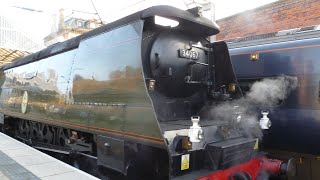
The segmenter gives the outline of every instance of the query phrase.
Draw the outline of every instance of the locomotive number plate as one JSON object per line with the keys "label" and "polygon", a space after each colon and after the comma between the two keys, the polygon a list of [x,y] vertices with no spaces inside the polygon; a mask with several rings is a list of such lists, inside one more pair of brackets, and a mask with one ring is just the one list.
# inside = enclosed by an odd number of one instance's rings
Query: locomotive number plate
{"label": "locomotive number plate", "polygon": [[199,59],[199,53],[197,52],[185,49],[179,49],[179,57],[185,58],[192,59],[196,60]]}

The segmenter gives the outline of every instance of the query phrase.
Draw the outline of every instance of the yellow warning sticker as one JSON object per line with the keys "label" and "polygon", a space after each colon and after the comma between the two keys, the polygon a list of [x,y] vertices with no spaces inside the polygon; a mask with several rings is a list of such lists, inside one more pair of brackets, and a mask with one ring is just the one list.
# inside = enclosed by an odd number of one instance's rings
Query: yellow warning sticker
{"label": "yellow warning sticker", "polygon": [[256,142],[254,148],[254,150],[257,150],[259,147],[259,139],[257,137]]}
{"label": "yellow warning sticker", "polygon": [[185,170],[190,168],[189,167],[190,154],[184,154],[186,155],[182,155],[181,158],[181,170]]}

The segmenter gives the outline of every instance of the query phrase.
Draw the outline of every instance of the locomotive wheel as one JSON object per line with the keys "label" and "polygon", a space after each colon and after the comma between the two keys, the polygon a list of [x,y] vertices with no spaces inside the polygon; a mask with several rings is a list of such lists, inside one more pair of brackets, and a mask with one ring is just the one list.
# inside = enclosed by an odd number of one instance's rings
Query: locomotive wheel
{"label": "locomotive wheel", "polygon": [[18,121],[18,134],[21,135],[25,136],[29,135],[30,129],[30,125],[26,122],[28,121],[23,120],[19,120],[21,121]]}
{"label": "locomotive wheel", "polygon": [[44,124],[38,124],[38,137],[40,141],[46,143],[51,144],[53,140],[53,135],[48,125]]}
{"label": "locomotive wheel", "polygon": [[25,137],[29,137],[33,139],[37,139],[38,141],[50,144],[53,143],[54,137],[51,129],[48,125],[40,123],[36,123],[24,120],[20,120],[17,124],[17,129],[18,135],[21,135]]}
{"label": "locomotive wheel", "polygon": [[53,141],[53,135],[52,131],[49,127],[49,126],[45,124],[43,125],[42,125],[43,141],[43,142],[51,144]]}
{"label": "locomotive wheel", "polygon": [[65,140],[69,138],[70,136],[70,131],[66,129],[62,128],[58,128],[57,137],[57,145],[64,146],[65,146]]}
{"label": "locomotive wheel", "polygon": [[33,139],[38,138],[39,131],[37,127],[37,123],[31,122],[29,122],[30,127],[29,132],[29,137],[31,137]]}
{"label": "locomotive wheel", "polygon": [[52,134],[52,144],[54,145],[58,145],[57,139],[58,139],[57,135],[58,137],[57,129],[59,128],[55,127],[50,126],[50,127]]}

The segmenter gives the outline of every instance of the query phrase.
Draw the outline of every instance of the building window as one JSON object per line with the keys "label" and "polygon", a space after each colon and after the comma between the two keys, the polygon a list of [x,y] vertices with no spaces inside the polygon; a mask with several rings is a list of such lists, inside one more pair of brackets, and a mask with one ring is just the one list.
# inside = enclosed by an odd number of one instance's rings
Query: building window
{"label": "building window", "polygon": [[77,26],[79,27],[83,27],[84,23],[81,21],[77,21]]}
{"label": "building window", "polygon": [[96,28],[96,24],[92,22],[93,23],[88,23],[90,24],[90,28]]}

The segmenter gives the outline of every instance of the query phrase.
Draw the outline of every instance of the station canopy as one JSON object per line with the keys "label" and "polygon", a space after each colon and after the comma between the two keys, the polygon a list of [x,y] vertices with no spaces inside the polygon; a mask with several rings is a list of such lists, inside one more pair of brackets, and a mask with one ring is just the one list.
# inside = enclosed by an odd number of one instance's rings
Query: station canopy
{"label": "station canopy", "polygon": [[40,50],[44,48],[44,46],[37,42],[33,40],[19,28],[18,27],[14,21],[4,15],[0,14],[0,66],[11,62],[19,58]]}
{"label": "station canopy", "polygon": [[19,57],[23,57],[29,54],[30,54],[30,53],[26,51],[14,50],[15,49],[0,48],[0,66],[4,65],[5,64],[9,63],[15,60],[21,58]]}

